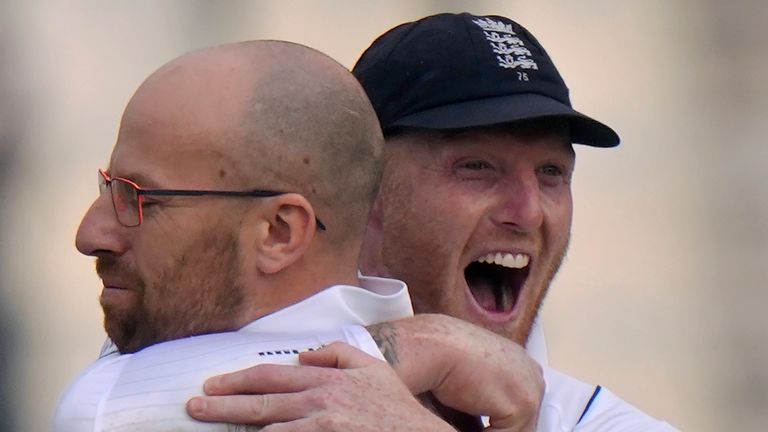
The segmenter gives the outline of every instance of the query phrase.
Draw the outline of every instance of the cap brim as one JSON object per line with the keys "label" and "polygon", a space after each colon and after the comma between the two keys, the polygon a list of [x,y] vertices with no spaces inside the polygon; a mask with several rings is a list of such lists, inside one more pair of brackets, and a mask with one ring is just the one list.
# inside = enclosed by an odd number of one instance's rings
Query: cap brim
{"label": "cap brim", "polygon": [[574,110],[570,107],[554,99],[534,93],[527,93],[461,102],[425,110],[402,117],[384,127],[386,133],[397,127],[409,127],[444,130],[496,125],[526,120],[550,118],[563,118],[569,122],[572,142],[597,147],[616,147],[620,141],[618,134],[606,125]]}

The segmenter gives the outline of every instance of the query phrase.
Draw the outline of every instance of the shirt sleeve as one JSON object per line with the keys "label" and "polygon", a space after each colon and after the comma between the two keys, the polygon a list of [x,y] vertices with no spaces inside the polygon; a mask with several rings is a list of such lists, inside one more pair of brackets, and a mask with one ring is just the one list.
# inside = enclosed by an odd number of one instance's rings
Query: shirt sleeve
{"label": "shirt sleeve", "polygon": [[550,368],[545,368],[544,373],[546,384],[546,391],[540,408],[537,432],[671,432],[679,430],[667,423],[658,420],[618,397],[607,389],[590,385]]}
{"label": "shirt sleeve", "polygon": [[575,432],[613,432],[617,431],[626,432],[674,432],[679,430],[665,422],[657,420],[621,399],[607,389],[602,388],[595,396],[579,422],[573,430]]}

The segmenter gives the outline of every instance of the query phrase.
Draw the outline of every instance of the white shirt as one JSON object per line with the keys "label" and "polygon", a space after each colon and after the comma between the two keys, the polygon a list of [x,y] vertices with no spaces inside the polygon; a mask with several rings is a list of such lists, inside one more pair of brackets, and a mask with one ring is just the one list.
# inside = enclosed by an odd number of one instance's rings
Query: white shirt
{"label": "white shirt", "polygon": [[202,383],[209,377],[246,368],[261,363],[297,364],[297,353],[317,348],[335,341],[344,341],[384,361],[375,342],[362,326],[411,316],[413,312],[405,283],[383,278],[360,277],[362,288],[342,285],[330,287],[303,301],[252,322],[236,332],[204,335],[157,344],[133,354],[121,354],[111,350],[94,363],[70,385],[61,400],[54,417],[53,432],[200,431],[246,431],[244,426],[196,422],[186,414],[185,403],[193,396],[202,395]]}
{"label": "white shirt", "polygon": [[547,351],[541,326],[537,323],[534,327],[526,347],[529,353],[543,367],[546,386],[545,394],[540,408],[537,432],[673,432],[678,430],[666,423],[653,418],[621,399],[606,389],[589,385],[548,367]]}

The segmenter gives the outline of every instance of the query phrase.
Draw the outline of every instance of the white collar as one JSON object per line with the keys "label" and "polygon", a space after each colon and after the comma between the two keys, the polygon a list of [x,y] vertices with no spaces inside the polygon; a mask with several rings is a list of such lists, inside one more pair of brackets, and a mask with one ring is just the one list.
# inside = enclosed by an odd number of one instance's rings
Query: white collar
{"label": "white collar", "polygon": [[386,278],[359,276],[361,287],[346,285],[334,285],[300,302],[260,318],[243,327],[239,331],[280,334],[285,333],[315,333],[334,330],[347,325],[368,325],[386,321],[390,321],[412,316],[413,312],[406,284],[398,280]]}
{"label": "white collar", "polygon": [[537,361],[542,367],[548,367],[548,353],[542,325],[540,322],[541,317],[537,317],[534,323],[530,334],[526,344],[526,349],[533,359]]}

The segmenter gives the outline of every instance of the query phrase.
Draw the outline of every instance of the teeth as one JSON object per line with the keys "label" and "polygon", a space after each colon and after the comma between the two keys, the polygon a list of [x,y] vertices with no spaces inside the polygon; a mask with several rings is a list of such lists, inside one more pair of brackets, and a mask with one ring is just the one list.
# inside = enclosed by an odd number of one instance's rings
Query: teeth
{"label": "teeth", "polygon": [[529,263],[530,257],[525,254],[520,254],[502,253],[499,252],[495,253],[490,253],[475,260],[480,263],[484,263],[500,265],[504,267],[520,269],[526,267]]}

